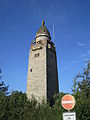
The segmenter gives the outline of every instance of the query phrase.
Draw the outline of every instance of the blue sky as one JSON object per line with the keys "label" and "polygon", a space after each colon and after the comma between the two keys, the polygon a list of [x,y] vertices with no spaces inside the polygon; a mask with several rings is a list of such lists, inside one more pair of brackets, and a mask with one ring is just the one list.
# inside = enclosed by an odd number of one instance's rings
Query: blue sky
{"label": "blue sky", "polygon": [[36,33],[41,24],[42,19],[44,19],[46,24],[46,26],[49,30],[51,34],[51,38],[52,37],[53,29],[53,23],[55,27],[55,39],[54,41],[56,46],[57,54],[58,67],[59,85],[59,89],[60,93],[61,91],[70,93],[73,83],[73,78],[77,73],[82,72],[84,67],[85,67],[85,61],[90,58],[90,0],[0,0],[0,66],[2,69],[2,79],[8,86],[9,84],[9,89],[10,91],[15,90],[26,92],[27,72],[28,68],[28,64],[29,50],[31,41],[35,38]]}

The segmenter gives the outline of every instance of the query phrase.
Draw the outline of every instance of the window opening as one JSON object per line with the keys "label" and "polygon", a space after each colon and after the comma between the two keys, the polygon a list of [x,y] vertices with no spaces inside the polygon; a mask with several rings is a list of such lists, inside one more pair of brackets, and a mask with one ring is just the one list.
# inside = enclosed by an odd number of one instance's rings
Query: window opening
{"label": "window opening", "polygon": [[34,57],[39,57],[39,53],[38,53],[34,55],[36,56]]}
{"label": "window opening", "polygon": [[32,72],[32,69],[30,69],[30,72]]}

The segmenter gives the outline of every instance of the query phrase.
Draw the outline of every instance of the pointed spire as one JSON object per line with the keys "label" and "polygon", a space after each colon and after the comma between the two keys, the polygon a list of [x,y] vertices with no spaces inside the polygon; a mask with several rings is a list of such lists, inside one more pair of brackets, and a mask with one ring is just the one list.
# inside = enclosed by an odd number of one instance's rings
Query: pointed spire
{"label": "pointed spire", "polygon": [[44,20],[42,20],[42,26],[46,25],[45,24]]}

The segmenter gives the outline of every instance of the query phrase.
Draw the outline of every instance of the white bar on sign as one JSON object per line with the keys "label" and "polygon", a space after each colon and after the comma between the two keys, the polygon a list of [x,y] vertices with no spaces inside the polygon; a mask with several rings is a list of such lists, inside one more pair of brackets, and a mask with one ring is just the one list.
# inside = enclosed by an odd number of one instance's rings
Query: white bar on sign
{"label": "white bar on sign", "polygon": [[70,103],[71,104],[76,102],[74,101],[62,101],[62,104],[69,104]]}

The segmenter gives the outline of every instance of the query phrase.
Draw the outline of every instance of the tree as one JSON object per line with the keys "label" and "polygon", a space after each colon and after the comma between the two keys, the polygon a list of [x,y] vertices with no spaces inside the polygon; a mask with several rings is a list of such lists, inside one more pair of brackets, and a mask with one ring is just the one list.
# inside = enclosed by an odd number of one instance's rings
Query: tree
{"label": "tree", "polygon": [[[90,118],[90,113],[89,115],[90,111],[90,62],[89,60],[86,68],[86,70],[85,68],[82,74],[78,73],[80,74],[78,74],[74,77],[74,81],[73,90],[72,91],[74,96],[76,100],[76,105],[74,109],[76,111],[77,119],[80,120],[89,120]],[[81,77],[82,81],[77,81],[79,77],[80,79]]]}
{"label": "tree", "polygon": [[[3,120],[7,119],[5,117],[6,111],[7,113],[6,109],[7,107],[5,106],[9,103],[7,102],[8,100],[6,95],[8,94],[8,86],[5,85],[3,81],[1,81],[2,76],[1,75],[2,72],[0,68],[0,120],[1,120],[5,119]],[[4,110],[3,111],[3,109],[4,109]]]}
{"label": "tree", "polygon": [[[9,94],[8,93],[8,86],[5,85],[3,81],[1,81],[0,82],[0,96],[3,95]],[[2,72],[0,68],[0,80],[1,80],[2,76],[1,77],[1,72]]]}
{"label": "tree", "polygon": [[79,86],[80,90],[86,98],[87,99],[89,99],[90,97],[90,61],[88,61],[87,67],[88,68],[84,69],[83,77],[84,75],[82,82],[79,82]]}

